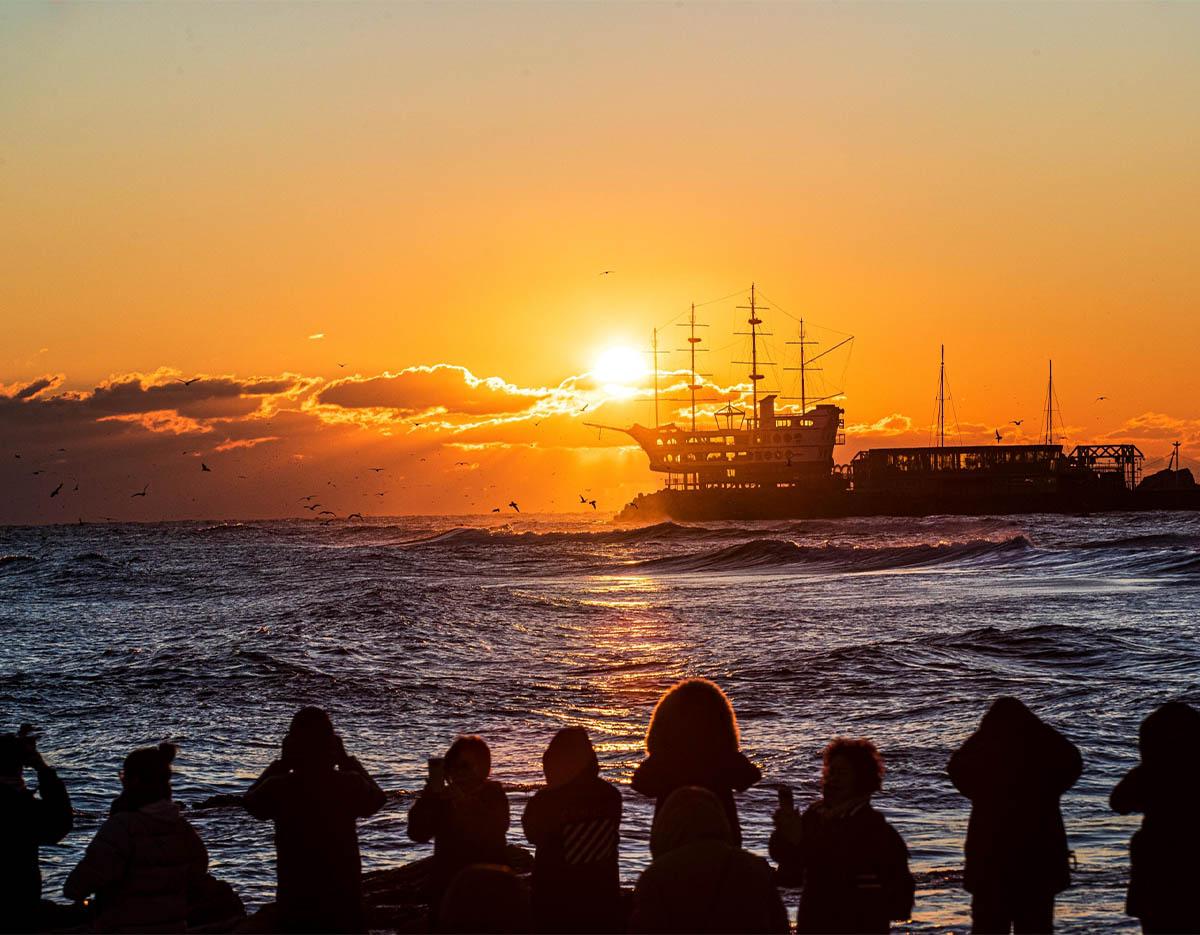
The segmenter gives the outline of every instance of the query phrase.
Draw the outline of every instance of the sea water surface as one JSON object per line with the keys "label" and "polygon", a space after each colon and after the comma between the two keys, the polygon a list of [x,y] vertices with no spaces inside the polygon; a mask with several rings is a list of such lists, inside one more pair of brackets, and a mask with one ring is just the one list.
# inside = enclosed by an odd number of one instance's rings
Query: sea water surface
{"label": "sea water surface", "polygon": [[1137,723],[1155,706],[1173,697],[1199,703],[1200,516],[1163,513],[1072,517],[894,518],[614,527],[601,516],[408,517],[321,526],[312,522],[182,523],[0,528],[0,729],[36,724],[46,758],[61,769],[79,816],[65,843],[43,850],[46,895],[60,898],[60,885],[107,811],[125,752],[166,738],[180,743],[175,792],[209,847],[214,873],[234,883],[251,909],[273,898],[272,829],[233,807],[195,807],[219,794],[238,793],[275,757],[292,712],[307,703],[327,707],[346,742],[392,795],[383,811],[360,826],[365,869],[389,867],[430,853],[405,838],[405,813],[433,756],[459,732],[480,732],[492,745],[495,776],[508,787],[514,820],[509,840],[521,843],[519,811],[540,780],[540,754],[555,729],[585,725],[599,750],[604,776],[621,786],[627,804],[620,860],[627,883],[646,865],[652,804],[628,789],[654,702],[676,679],[696,675],[714,678],[734,700],[747,753],[764,768],[764,783],[738,798],[747,846],[765,855],[777,782],[794,785],[800,807],[817,795],[821,748],[833,735],[871,736],[884,753],[889,771],[877,804],[907,840],[918,885],[914,929],[966,928],[968,898],[959,885],[968,807],[945,775],[946,760],[998,694],[1016,694],[1082,748],[1085,774],[1062,802],[1077,865],[1074,886],[1059,898],[1061,931],[1137,930],[1122,914],[1129,837],[1140,819],[1109,813],[1107,794],[1136,758]]}

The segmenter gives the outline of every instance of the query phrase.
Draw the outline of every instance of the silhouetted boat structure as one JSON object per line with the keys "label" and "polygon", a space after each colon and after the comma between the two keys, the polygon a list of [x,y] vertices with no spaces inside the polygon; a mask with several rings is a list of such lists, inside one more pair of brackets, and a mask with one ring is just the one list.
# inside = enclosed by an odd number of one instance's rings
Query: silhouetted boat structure
{"label": "silhouetted boat structure", "polygon": [[[678,520],[769,519],[854,516],[1060,512],[1066,513],[1162,509],[1200,509],[1200,489],[1172,455],[1175,466],[1142,482],[1144,454],[1133,444],[1078,445],[1068,452],[1055,441],[1053,366],[1047,390],[1044,437],[1042,444],[1000,444],[963,446],[945,444],[944,354],[939,380],[937,445],[925,447],[875,448],[859,451],[848,464],[835,464],[835,448],[846,443],[843,408],[823,399],[806,398],[806,374],[813,362],[848,342],[840,342],[816,357],[809,358],[803,320],[800,324],[799,364],[800,406],[796,411],[776,412],[777,394],[759,395],[760,306],[752,284],[747,306],[750,344],[750,412],[729,403],[709,414],[715,423],[707,428],[697,424],[696,392],[703,388],[695,364],[697,338],[694,306],[689,320],[691,425],[620,426],[586,424],[627,434],[648,454],[650,470],[666,475],[663,489],[638,497],[618,514],[617,519],[643,521],[661,516]],[[658,411],[656,334],[655,347],[655,415]]]}

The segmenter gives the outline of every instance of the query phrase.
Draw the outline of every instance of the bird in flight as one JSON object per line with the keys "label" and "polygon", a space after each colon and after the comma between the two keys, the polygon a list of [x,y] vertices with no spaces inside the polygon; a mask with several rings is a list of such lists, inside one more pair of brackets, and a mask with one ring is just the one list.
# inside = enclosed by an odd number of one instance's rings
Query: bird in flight
{"label": "bird in flight", "polygon": [[202,472],[211,472],[211,470],[206,464],[202,462],[201,464],[201,468]]}
{"label": "bird in flight", "polygon": [[998,429],[994,432],[996,443],[998,444],[1002,441],[1002,436]]}
{"label": "bird in flight", "polygon": [[347,520],[351,520],[357,518],[362,521],[364,518],[362,514],[357,512],[353,512],[347,516]]}
{"label": "bird in flight", "polygon": [[459,461],[455,462],[454,466],[469,466],[469,462],[463,461]]}
{"label": "bird in flight", "polygon": [[585,412],[588,408],[590,404],[591,403],[585,402],[583,406],[577,412],[581,413]]}
{"label": "bird in flight", "polygon": [[581,494],[580,493],[579,498],[581,504],[585,504],[588,502],[587,498]]}
{"label": "bird in flight", "polygon": [[1017,420],[1010,420],[1011,424],[1018,427],[1022,424],[1024,420],[1023,419],[1019,419]]}
{"label": "bird in flight", "polygon": [[491,512],[501,512],[501,508],[497,507],[498,508],[492,508]]}
{"label": "bird in flight", "polygon": [[339,368],[345,368],[348,364],[339,362],[338,364]]}
{"label": "bird in flight", "polygon": [[185,386],[189,386],[198,381],[200,378],[196,377],[188,380],[178,379],[180,378],[175,378],[175,382],[179,382]]}
{"label": "bird in flight", "polygon": [[325,515],[336,516],[335,511],[327,510],[322,510],[316,515]]}
{"label": "bird in flight", "polygon": [[149,485],[148,482],[141,491],[131,494],[131,498],[140,497],[146,497]]}
{"label": "bird in flight", "polygon": [[1101,395],[1096,398],[1096,402],[1106,400],[1108,397],[1104,395]]}
{"label": "bird in flight", "polygon": [[381,472],[386,469],[382,467],[372,467],[367,469],[375,473]]}
{"label": "bird in flight", "polygon": [[316,503],[317,504],[306,505],[302,508],[312,511],[316,510],[322,504]]}
{"label": "bird in flight", "polygon": [[51,498],[56,497],[63,487],[63,483],[60,482],[59,484],[49,495]]}
{"label": "bird in flight", "polygon": [[314,500],[317,495],[310,495],[306,496],[303,496],[297,500],[304,501],[309,501]]}
{"label": "bird in flight", "polygon": [[590,504],[593,508],[595,511],[597,508],[597,501],[593,499],[591,500],[585,501]]}
{"label": "bird in flight", "polygon": [[611,274],[615,272],[615,270],[604,270],[599,273],[600,276],[606,276]]}
{"label": "bird in flight", "polygon": [[520,511],[519,507],[515,500],[509,502],[507,505],[519,513]]}

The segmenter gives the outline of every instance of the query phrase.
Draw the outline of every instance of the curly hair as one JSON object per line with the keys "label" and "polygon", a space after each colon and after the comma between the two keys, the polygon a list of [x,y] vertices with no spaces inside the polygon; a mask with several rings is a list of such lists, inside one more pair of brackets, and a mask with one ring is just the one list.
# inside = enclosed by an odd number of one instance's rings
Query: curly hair
{"label": "curly hair", "polygon": [[450,768],[460,757],[471,755],[475,756],[483,767],[485,776],[490,774],[491,762],[491,756],[490,749],[485,740],[477,735],[459,735],[452,743],[445,754],[444,759],[446,767]]}
{"label": "curly hair", "polygon": [[827,780],[831,760],[835,756],[843,756],[851,766],[855,776],[855,784],[858,792],[870,794],[881,790],[885,769],[884,762],[877,748],[869,739],[837,737],[826,746],[823,756],[822,785]]}

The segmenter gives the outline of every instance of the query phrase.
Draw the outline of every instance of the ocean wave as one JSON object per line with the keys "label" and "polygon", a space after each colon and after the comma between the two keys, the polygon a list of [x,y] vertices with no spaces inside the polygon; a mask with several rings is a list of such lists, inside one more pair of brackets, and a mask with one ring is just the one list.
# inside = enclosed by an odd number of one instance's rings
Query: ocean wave
{"label": "ocean wave", "polygon": [[873,571],[955,563],[977,563],[1006,558],[1029,551],[1032,547],[1028,539],[1019,535],[1003,540],[974,540],[958,543],[921,544],[904,546],[862,547],[828,545],[807,546],[776,539],[757,539],[718,549],[629,563],[616,567],[625,572],[659,572],[680,573],[749,571],[801,565],[818,566],[826,570]]}
{"label": "ocean wave", "polygon": [[4,555],[0,555],[0,568],[21,567],[36,563],[37,559],[32,556],[24,554],[8,554]]}

